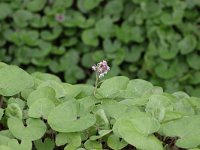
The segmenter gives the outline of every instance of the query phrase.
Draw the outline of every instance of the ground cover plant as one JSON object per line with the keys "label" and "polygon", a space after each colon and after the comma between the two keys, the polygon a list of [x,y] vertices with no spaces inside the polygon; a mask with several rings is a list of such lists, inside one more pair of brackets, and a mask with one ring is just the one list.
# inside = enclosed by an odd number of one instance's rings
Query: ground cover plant
{"label": "ground cover plant", "polygon": [[184,90],[193,95],[199,95],[200,79],[200,58],[199,54],[200,46],[200,35],[199,28],[200,18],[199,14],[200,4],[200,0],[33,0],[1,0],[0,5],[0,60],[11,64],[15,64],[24,68],[29,72],[42,71],[56,74],[69,83],[84,82],[87,80],[90,83],[94,81],[95,75],[91,76],[90,66],[103,59],[108,60],[113,68],[107,77],[122,75],[132,78],[139,78],[148,80],[157,85],[160,85],[168,91]]}
{"label": "ground cover plant", "polygon": [[[0,149],[3,150],[64,150],[103,150],[107,149],[120,150],[132,150],[136,149],[141,150],[179,150],[183,149],[194,150],[199,150],[200,140],[200,98],[196,97],[191,97],[183,92],[176,92],[172,94],[164,92],[162,88],[142,79],[130,79],[124,76],[118,76],[99,81],[96,87],[88,84],[71,84],[62,82],[58,77],[50,74],[37,72],[30,74],[16,66],[0,63]],[[97,75],[106,74],[109,69],[104,61],[92,67],[96,71]]]}

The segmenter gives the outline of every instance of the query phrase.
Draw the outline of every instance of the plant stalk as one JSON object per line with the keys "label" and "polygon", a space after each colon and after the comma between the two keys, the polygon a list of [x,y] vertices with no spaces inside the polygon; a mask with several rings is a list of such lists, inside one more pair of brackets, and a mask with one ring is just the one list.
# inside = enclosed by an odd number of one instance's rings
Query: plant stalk
{"label": "plant stalk", "polygon": [[94,96],[96,97],[97,88],[98,88],[99,77],[97,73],[96,74],[96,78],[94,91]]}

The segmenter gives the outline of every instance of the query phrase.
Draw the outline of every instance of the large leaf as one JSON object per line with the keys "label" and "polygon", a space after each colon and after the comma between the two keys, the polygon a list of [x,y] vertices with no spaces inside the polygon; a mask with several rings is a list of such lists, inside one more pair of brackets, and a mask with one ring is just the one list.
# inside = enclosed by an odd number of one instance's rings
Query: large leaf
{"label": "large leaf", "polygon": [[114,94],[116,94],[121,90],[122,90],[126,89],[129,79],[127,77],[119,76],[120,77],[115,77],[108,79],[103,82],[98,90],[99,93],[104,97],[111,97],[116,95]]}
{"label": "large leaf", "polygon": [[149,101],[146,105],[146,109],[145,109],[147,113],[149,113],[154,117],[158,119],[160,121],[162,121],[165,117],[166,113],[169,111],[173,111],[173,108],[171,99],[169,97],[162,95],[152,95],[149,99]]}
{"label": "large leaf", "polygon": [[37,89],[30,93],[27,99],[27,104],[29,107],[35,102],[40,99],[46,99],[50,100],[56,104],[58,103],[58,100],[56,98],[56,94],[54,89],[50,87],[46,86],[47,87],[42,87]]}
{"label": "large leaf", "polygon": [[31,88],[34,84],[33,78],[27,73],[21,69],[15,66],[6,66],[0,69],[0,94],[4,96],[11,96],[17,94],[22,91],[26,89]]}
{"label": "large leaf", "polygon": [[9,139],[8,146],[11,148],[17,150],[31,150],[32,148],[32,142],[27,140],[22,140],[20,144],[18,142],[16,139],[11,139],[10,141]]}
{"label": "large leaf", "polygon": [[45,134],[46,130],[46,126],[44,122],[39,119],[28,119],[26,122],[26,126],[27,124],[26,128],[23,123],[20,119],[14,117],[10,117],[7,122],[8,126],[9,129],[12,134],[17,138],[21,140],[26,140],[33,141],[39,139]]}
{"label": "large leaf", "polygon": [[151,92],[152,88],[153,90],[153,85],[149,82],[144,80],[138,79],[133,79],[135,80],[130,80],[127,86],[127,90],[129,90],[133,93],[138,96],[141,96],[147,93]]}
{"label": "large leaf", "polygon": [[[118,134],[128,143],[134,146],[139,149],[148,150],[164,150],[162,146],[162,143],[153,135],[145,135],[138,131],[136,127],[135,127],[131,121],[132,120],[124,119],[119,119],[114,126],[115,130],[113,131],[116,132],[117,130],[117,134]],[[143,124],[147,125],[146,124],[141,122],[141,126]]]}
{"label": "large leaf", "polygon": [[41,118],[47,119],[48,116],[51,111],[55,106],[55,105],[51,100],[44,98],[40,98],[42,99],[39,99],[31,105],[28,111],[29,118],[30,117],[34,118],[38,118],[43,117]]}
{"label": "large leaf", "polygon": [[174,137],[178,137],[180,138],[176,141],[176,145],[181,148],[186,148],[186,149],[198,147],[196,146],[200,145],[200,128],[199,130],[200,122],[200,116],[198,115],[194,115],[196,116],[185,117],[181,119],[176,120],[168,122],[168,123],[163,124],[160,130],[160,133],[166,136]]}
{"label": "large leaf", "polygon": [[55,90],[56,94],[56,98],[60,98],[65,96],[66,94],[66,92],[62,84],[56,81],[50,80],[48,81],[46,81],[42,83],[38,86],[38,88],[49,87],[53,88]]}
{"label": "large leaf", "polygon": [[114,100],[105,99],[102,104],[101,107],[105,112],[109,118],[110,117],[117,119],[119,116],[120,118],[120,115],[124,113],[128,108],[126,105],[122,104],[119,103]]}
{"label": "large leaf", "polygon": [[88,112],[84,110],[84,108],[78,103],[72,100],[70,101],[68,101],[59,105],[51,111],[48,117],[48,122],[52,129],[56,130],[54,131],[65,132],[75,132],[82,131],[90,127],[94,124],[96,120],[94,116]]}

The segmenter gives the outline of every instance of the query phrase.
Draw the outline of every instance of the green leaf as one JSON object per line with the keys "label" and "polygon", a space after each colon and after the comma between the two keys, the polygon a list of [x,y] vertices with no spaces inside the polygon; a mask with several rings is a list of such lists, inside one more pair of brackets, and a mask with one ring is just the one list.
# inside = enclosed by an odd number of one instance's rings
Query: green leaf
{"label": "green leaf", "polygon": [[96,23],[95,28],[96,33],[103,38],[108,38],[112,36],[114,32],[114,26],[112,20],[108,17],[104,17],[106,18],[103,18]]}
{"label": "green leaf", "polygon": [[99,93],[104,97],[111,97],[115,94],[116,94],[121,90],[127,89],[126,88],[129,81],[130,80],[126,77],[122,76],[117,76],[119,77],[114,77],[106,80],[103,82],[98,90]]}
{"label": "green leaf", "polygon": [[7,104],[12,104],[13,103],[17,104],[20,108],[22,110],[23,110],[26,104],[25,101],[21,100],[23,99],[17,98],[13,98],[13,97],[9,99],[8,100]]}
{"label": "green leaf", "polygon": [[170,98],[164,95],[161,95],[157,94],[159,95],[155,94],[157,95],[153,95],[149,98],[149,102],[146,105],[145,111],[148,113],[149,113],[154,117],[160,121],[162,121],[165,117],[166,113],[170,111],[174,111],[173,110],[172,102]]}
{"label": "green leaf", "polygon": [[56,145],[59,146],[66,144],[66,143],[72,147],[78,148],[77,147],[81,146],[81,138],[80,133],[59,133],[56,137]]}
{"label": "green leaf", "polygon": [[125,59],[126,61],[131,62],[136,62],[140,59],[143,49],[144,48],[140,46],[136,47],[138,46],[136,46],[132,47],[130,50],[126,50]]}
{"label": "green leaf", "polygon": [[20,9],[16,11],[13,16],[14,21],[17,26],[22,28],[26,27],[29,23],[29,22],[32,18],[33,16],[29,11],[25,10],[22,9],[21,11]]}
{"label": "green leaf", "polygon": [[180,66],[177,66],[177,62],[176,61],[172,63],[171,64],[163,61],[161,61],[155,68],[155,72],[157,75],[159,77],[163,79],[170,79],[176,76],[177,72],[177,68]]}
{"label": "green leaf", "polygon": [[113,134],[109,136],[107,142],[108,146],[113,149],[116,150],[120,150],[127,146],[129,144],[127,143],[122,139],[121,141],[119,137],[118,137],[114,134]]}
{"label": "green leaf", "polygon": [[181,137],[176,141],[176,145],[181,148],[187,148],[185,149],[193,148],[197,147],[200,143],[200,131],[199,127],[200,123],[200,116],[198,115],[194,115],[196,116],[188,116],[181,119],[176,120],[168,122],[162,125],[160,131],[161,134],[166,136],[175,137]]}
{"label": "green leaf", "polygon": [[78,3],[77,4],[79,9],[83,12],[87,12],[93,9],[99,5],[101,1],[104,1],[102,0],[92,0],[94,1],[88,0],[78,0]]}
{"label": "green leaf", "polygon": [[38,89],[45,87],[50,87],[54,89],[56,93],[56,98],[60,98],[65,96],[66,94],[65,95],[66,92],[62,84],[56,81],[50,80],[48,81],[46,81],[42,83],[38,86]]}
{"label": "green leaf", "polygon": [[70,133],[58,133],[56,136],[55,142],[57,147],[58,146],[65,145],[68,141],[68,134],[72,134]]}
{"label": "green leaf", "polygon": [[55,0],[57,1],[53,1],[53,7],[58,8],[66,8],[70,7],[73,3],[73,0]]}
{"label": "green leaf", "polygon": [[48,138],[47,139],[46,137],[44,141],[40,140],[34,141],[34,144],[37,149],[38,150],[54,150],[55,145],[52,139]]}
{"label": "green leaf", "polygon": [[12,10],[9,4],[7,3],[1,3],[0,6],[0,20],[2,20],[6,18],[8,16],[12,14]]}
{"label": "green leaf", "polygon": [[200,84],[200,72],[198,71],[194,73],[189,79],[189,83],[195,85],[196,85]]}
{"label": "green leaf", "polygon": [[58,100],[56,98],[56,94],[54,89],[50,87],[46,86],[48,87],[42,87],[37,89],[30,93],[27,99],[27,104],[29,107],[34,103],[38,101],[36,100],[42,99],[46,99],[50,100],[56,104],[58,104]]}
{"label": "green leaf", "polygon": [[150,18],[155,17],[159,15],[160,15],[162,10],[160,5],[156,5],[158,4],[152,1],[146,1],[143,3],[141,3],[141,8],[144,13],[144,16]]}
{"label": "green leaf", "polygon": [[105,112],[108,117],[111,117],[117,119],[119,118],[121,114],[122,114],[126,111],[128,107],[127,106],[117,102],[114,100],[105,99],[103,102],[101,107]]}
{"label": "green leaf", "polygon": [[102,109],[98,109],[100,110],[97,110],[95,114],[96,116],[96,125],[97,125],[99,129],[107,129],[105,130],[110,129],[110,127],[109,122],[104,110]]}
{"label": "green leaf", "polygon": [[200,56],[196,53],[191,53],[193,54],[187,55],[187,58],[186,59],[189,66],[190,67],[193,69],[198,70],[200,69],[200,58],[199,60]]}
{"label": "green leaf", "polygon": [[8,146],[13,149],[18,150],[32,150],[32,142],[27,140],[22,140],[20,144],[18,142],[16,139],[10,139],[8,142]]}
{"label": "green leaf", "polygon": [[58,38],[62,32],[62,28],[59,26],[54,27],[52,30],[42,30],[40,34],[41,34],[41,38],[45,40],[50,41],[54,40]]}
{"label": "green leaf", "polygon": [[86,110],[90,111],[91,109],[91,112],[94,106],[97,101],[94,97],[95,96],[86,96],[86,97],[78,99],[77,101],[82,105],[85,109]]}
{"label": "green leaf", "polygon": [[46,98],[41,98],[39,99],[31,105],[28,111],[28,116],[34,118],[38,118],[43,117],[41,118],[47,119],[49,114],[51,111],[55,106],[55,104],[50,100]]}
{"label": "green leaf", "polygon": [[179,42],[179,48],[181,52],[181,54],[185,55],[193,51],[195,48],[197,44],[197,41],[195,36],[191,35],[186,35],[188,36],[184,37],[184,39]]}
{"label": "green leaf", "polygon": [[39,119],[30,119],[26,120],[26,122],[27,126],[25,127],[20,119],[14,117],[10,117],[7,122],[8,126],[9,129],[12,134],[17,138],[21,140],[26,140],[33,141],[39,139],[45,134],[46,130],[46,126],[44,122]]}
{"label": "green leaf", "polygon": [[65,89],[66,93],[66,97],[74,98],[75,97],[79,94],[80,94],[80,93],[82,89],[82,88],[76,85],[72,85],[67,83],[64,83],[63,86]]}
{"label": "green leaf", "polygon": [[84,67],[91,68],[92,65],[95,64],[95,63],[92,58],[93,53],[92,55],[92,53],[88,53],[84,54],[81,60],[81,64],[82,63]]}
{"label": "green leaf", "polygon": [[135,80],[130,80],[127,86],[126,90],[128,90],[135,94],[135,95],[140,96],[144,95],[148,93],[150,93],[153,88],[153,86],[150,82],[140,79],[133,79]]}
{"label": "green leaf", "polygon": [[32,74],[31,75],[37,79],[38,79],[42,81],[55,80],[53,81],[61,82],[61,80],[56,76],[52,74],[47,73],[35,72]]}
{"label": "green leaf", "polygon": [[10,138],[4,135],[0,135],[0,145],[7,145],[7,144],[10,139]]}
{"label": "green leaf", "polygon": [[120,16],[123,11],[123,0],[117,0],[119,1],[112,0],[107,2],[105,7],[103,11],[103,13],[105,16],[109,16],[112,17],[112,20],[116,21],[120,19]]}
{"label": "green leaf", "polygon": [[6,109],[5,114],[9,117],[16,117],[20,119],[22,119],[22,111],[19,106],[19,105],[15,103],[12,103],[8,105]]}
{"label": "green leaf", "polygon": [[12,96],[26,89],[31,88],[34,84],[32,77],[27,73],[21,69],[15,66],[7,66],[0,69],[0,76],[1,80],[0,81],[0,94],[4,96]]}
{"label": "green leaf", "polygon": [[[117,40],[116,39],[113,43],[111,40],[112,39],[106,38],[103,42],[103,46],[105,51],[108,53],[118,52],[116,51],[119,50],[121,47],[121,42],[120,42]],[[100,60],[99,60],[100,62],[103,58]]]}
{"label": "green leaf", "polygon": [[42,10],[45,5],[46,1],[47,0],[37,0],[33,1],[28,1],[27,5],[26,6],[29,11],[36,12]]}
{"label": "green leaf", "polygon": [[[139,149],[148,150],[164,150],[162,146],[162,143],[153,135],[145,135],[138,131],[137,127],[134,126],[131,120],[125,119],[121,119],[116,122],[118,123],[115,123],[114,128],[116,128],[121,137],[128,143],[134,146]],[[141,122],[141,125],[146,123]],[[116,131],[115,129],[114,132]]]}
{"label": "green leaf", "polygon": [[94,135],[90,137],[91,142],[92,141],[102,138],[104,136],[109,134],[112,130],[99,130],[98,134],[100,135]]}
{"label": "green leaf", "polygon": [[48,122],[52,129],[59,132],[75,132],[82,131],[90,127],[94,124],[96,120],[94,116],[86,111],[82,106],[75,101],[73,100],[72,100],[61,104],[54,108],[50,113],[48,117]]}
{"label": "green leaf", "polygon": [[95,47],[98,46],[99,42],[98,38],[97,37],[96,33],[94,29],[87,29],[89,30],[84,30],[82,33],[81,37],[83,42],[87,45]]}
{"label": "green leaf", "polygon": [[96,141],[87,140],[84,144],[84,147],[88,150],[96,149],[100,149],[101,150],[102,148],[102,147],[101,143],[100,143]]}
{"label": "green leaf", "polygon": [[0,149],[5,150],[12,150],[10,147],[2,145],[0,145]]}

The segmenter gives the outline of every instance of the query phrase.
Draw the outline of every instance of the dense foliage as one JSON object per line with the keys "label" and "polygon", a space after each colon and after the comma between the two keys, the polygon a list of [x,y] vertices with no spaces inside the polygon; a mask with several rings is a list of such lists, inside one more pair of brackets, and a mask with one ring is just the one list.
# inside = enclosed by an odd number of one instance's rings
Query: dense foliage
{"label": "dense foliage", "polygon": [[124,76],[117,76],[103,81],[94,97],[93,92],[94,88],[92,85],[82,84],[73,85],[61,82],[59,78],[50,74],[36,72],[31,75],[16,66],[11,66],[0,63],[0,133],[0,150],[51,150],[55,149],[74,150],[90,150],[95,149],[97,150],[110,149],[118,150],[123,149],[158,150],[178,150],[179,148],[193,150],[199,150],[200,140],[200,98],[194,97],[189,97],[185,92],[177,92],[170,94],[163,92],[162,88],[154,86],[151,83],[141,79],[135,79],[131,80]]}
{"label": "dense foliage", "polygon": [[108,60],[112,67],[109,77],[117,75],[124,75],[133,78],[138,78],[146,79],[157,85],[161,85],[169,91],[174,91],[180,89],[184,89],[193,95],[199,95],[200,73],[200,59],[199,55],[200,45],[199,19],[200,0],[98,0],[4,0],[0,2],[0,60],[12,64],[16,64],[21,66],[31,72],[38,70],[57,74],[66,81],[70,83],[82,82],[90,78],[90,66],[103,59]]}

